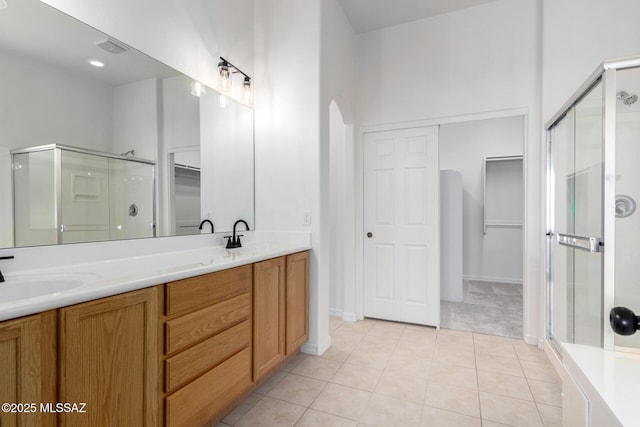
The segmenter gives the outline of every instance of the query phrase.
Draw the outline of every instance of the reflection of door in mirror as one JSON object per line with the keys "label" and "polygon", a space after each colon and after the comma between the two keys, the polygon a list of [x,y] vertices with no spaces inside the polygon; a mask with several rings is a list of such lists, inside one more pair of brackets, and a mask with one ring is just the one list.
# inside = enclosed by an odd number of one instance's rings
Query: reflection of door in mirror
{"label": "reflection of door in mirror", "polygon": [[170,199],[171,235],[182,235],[199,234],[200,214],[200,191],[201,187],[200,174],[200,154],[199,147],[187,147],[185,149],[173,152],[169,152],[170,186]]}

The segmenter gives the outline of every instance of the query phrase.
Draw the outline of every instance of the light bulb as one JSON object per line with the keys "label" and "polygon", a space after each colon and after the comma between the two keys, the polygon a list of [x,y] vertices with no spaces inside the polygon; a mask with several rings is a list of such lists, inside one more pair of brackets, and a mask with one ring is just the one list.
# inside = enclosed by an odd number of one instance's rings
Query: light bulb
{"label": "light bulb", "polygon": [[229,68],[229,64],[225,61],[221,61],[219,64],[220,84],[221,89],[224,93],[230,91],[231,87],[231,73]]}

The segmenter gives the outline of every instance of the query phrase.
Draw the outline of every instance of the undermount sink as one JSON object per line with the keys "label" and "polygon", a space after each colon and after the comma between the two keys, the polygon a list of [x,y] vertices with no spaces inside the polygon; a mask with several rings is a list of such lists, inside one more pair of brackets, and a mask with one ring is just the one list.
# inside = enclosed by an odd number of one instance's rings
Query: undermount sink
{"label": "undermount sink", "polygon": [[68,278],[25,277],[7,277],[5,282],[0,283],[0,303],[4,303],[24,299],[47,295],[52,295],[56,293],[75,288],[83,285],[83,281],[78,279]]}

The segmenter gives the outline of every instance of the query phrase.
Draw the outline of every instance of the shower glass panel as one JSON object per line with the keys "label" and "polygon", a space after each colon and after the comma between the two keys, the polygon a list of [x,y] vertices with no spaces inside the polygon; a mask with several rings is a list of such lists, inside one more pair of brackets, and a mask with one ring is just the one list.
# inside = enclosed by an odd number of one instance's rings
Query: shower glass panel
{"label": "shower glass panel", "polygon": [[561,236],[590,237],[600,237],[602,233],[601,205],[602,201],[602,84],[598,83],[590,92],[579,101],[551,131],[551,151],[554,194],[553,201],[553,218],[556,237],[551,246],[553,291],[550,297],[552,320],[549,333],[553,341],[568,342],[600,346],[602,337],[601,294],[602,275],[601,268],[601,254],[558,243]]}
{"label": "shower glass panel", "polygon": [[[616,136],[615,225],[615,288],[614,305],[627,307],[640,315],[640,265],[638,253],[640,246],[640,212],[635,208],[640,199],[640,105],[636,94],[640,94],[640,68],[632,68],[617,72],[616,109]],[[616,346],[639,349],[640,345],[640,332],[633,335],[627,336],[615,335],[614,341]]]}
{"label": "shower glass panel", "polygon": [[24,149],[20,149],[13,153],[14,214],[15,222],[15,247],[49,244],[72,243],[150,237],[155,236],[155,168],[153,163],[142,159],[133,159],[107,153],[96,152],[58,145],[50,145]]}
{"label": "shower glass panel", "polygon": [[[548,153],[547,312],[547,336],[557,350],[562,342],[582,344],[613,350],[640,352],[640,333],[626,336],[616,335],[610,324],[610,311],[615,307],[625,307],[640,315],[640,264],[639,260],[640,216],[636,206],[640,198],[640,115],[640,56],[604,61],[581,87],[547,123]],[[618,332],[628,333],[617,324]]]}

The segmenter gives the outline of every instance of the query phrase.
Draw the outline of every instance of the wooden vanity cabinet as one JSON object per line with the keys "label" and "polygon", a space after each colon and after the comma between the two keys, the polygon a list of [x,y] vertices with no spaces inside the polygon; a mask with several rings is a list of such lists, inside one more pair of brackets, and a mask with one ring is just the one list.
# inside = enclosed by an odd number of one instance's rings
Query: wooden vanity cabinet
{"label": "wooden vanity cabinet", "polygon": [[56,426],[56,414],[40,412],[40,403],[56,402],[56,311],[52,310],[34,315],[6,321],[0,322],[0,403],[30,404],[34,403],[38,406],[34,412],[24,413],[0,411],[0,425],[9,427],[18,426]]}
{"label": "wooden vanity cabinet", "polygon": [[305,251],[282,257],[264,261],[254,264],[254,302],[253,307],[254,329],[253,333],[254,347],[254,381],[258,381],[279,365],[282,360],[298,351],[308,338],[308,274],[309,252]]}
{"label": "wooden vanity cabinet", "polygon": [[253,317],[254,321],[253,340],[253,381],[258,381],[279,364],[285,358],[285,306],[286,302],[285,289],[286,278],[285,269],[286,265],[285,257],[279,257],[254,264],[254,284]]}
{"label": "wooden vanity cabinet", "polygon": [[252,324],[251,311],[253,274],[251,264],[169,283],[164,286],[164,314],[161,335],[165,343],[160,369],[163,377],[164,426],[199,426],[219,417],[252,386],[252,345],[251,336]]}
{"label": "wooden vanity cabinet", "polygon": [[58,310],[59,346],[59,402],[86,403],[86,413],[59,413],[59,421],[62,426],[157,426],[157,370],[158,344],[157,335],[158,307],[157,286],[101,299],[63,308]]}
{"label": "wooden vanity cabinet", "polygon": [[308,340],[309,324],[309,313],[308,309],[309,305],[309,287],[308,283],[309,277],[309,252],[305,251],[286,256],[286,354],[287,356],[299,350],[302,345]]}

